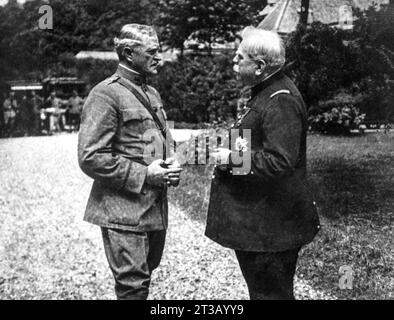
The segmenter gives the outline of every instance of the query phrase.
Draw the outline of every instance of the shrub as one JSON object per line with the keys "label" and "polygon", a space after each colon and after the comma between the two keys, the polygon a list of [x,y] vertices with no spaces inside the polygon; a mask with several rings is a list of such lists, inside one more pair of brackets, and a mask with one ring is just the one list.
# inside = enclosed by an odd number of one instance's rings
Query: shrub
{"label": "shrub", "polygon": [[[321,101],[334,100],[339,91],[344,92],[351,96],[355,97],[362,93],[362,99],[350,103],[367,115],[368,121],[382,122],[386,123],[394,121],[394,113],[393,109],[394,101],[393,88],[394,68],[394,46],[392,41],[394,17],[389,6],[384,6],[379,10],[372,6],[366,12],[355,11],[357,18],[352,32],[345,31],[317,22],[313,23],[309,29],[301,27],[287,39],[287,71],[295,81],[310,108],[315,111],[331,113],[333,106],[322,109]],[[340,109],[344,106],[340,104],[334,107]]]}
{"label": "shrub", "polygon": [[92,89],[96,85],[100,82],[113,74],[116,70],[118,62],[110,60],[109,61],[103,60],[93,59],[88,59],[82,60],[76,62],[78,73],[78,77],[82,79],[86,82],[88,86],[88,90]]}
{"label": "shrub", "polygon": [[355,63],[359,60],[359,53],[350,46],[345,44],[346,34],[344,31],[336,29],[322,23],[316,22],[311,27],[306,30],[300,28],[287,39],[287,60],[286,71],[296,83],[302,94],[308,106],[313,108],[317,106],[320,101],[331,99],[336,92],[341,89],[351,87],[354,81],[358,81],[361,77],[360,72],[360,66]]}
{"label": "shrub", "polygon": [[228,54],[224,54],[219,56],[206,56],[184,57],[175,62],[165,64],[158,77],[153,80],[153,84],[161,94],[169,119],[176,121],[180,121],[192,123],[198,123],[229,122],[235,117],[237,101],[239,94],[240,88],[235,78],[232,68],[232,57]]}
{"label": "shrub", "polygon": [[309,119],[311,126],[312,131],[330,134],[350,134],[352,129],[358,129],[363,123],[365,119],[365,114],[360,114],[359,109],[351,105],[338,108],[333,108],[328,111],[316,115],[312,115]]}

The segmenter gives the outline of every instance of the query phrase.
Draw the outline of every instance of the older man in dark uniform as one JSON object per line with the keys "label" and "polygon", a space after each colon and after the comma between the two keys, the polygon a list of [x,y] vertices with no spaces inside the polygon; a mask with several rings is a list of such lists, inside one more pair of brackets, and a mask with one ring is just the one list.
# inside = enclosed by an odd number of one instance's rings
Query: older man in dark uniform
{"label": "older man in dark uniform", "polygon": [[[311,242],[320,227],[317,213],[306,183],[306,158],[307,110],[300,93],[294,84],[282,71],[285,60],[285,50],[280,38],[276,33],[248,27],[243,34],[243,39],[234,58],[234,69],[243,84],[251,87],[251,97],[234,128],[240,131],[241,149],[231,140],[232,149],[219,148],[213,156],[222,164],[216,167],[211,189],[206,231],[207,236],[223,246],[234,249],[249,290],[251,299],[294,299],[293,290],[293,282],[299,250],[304,245]],[[240,164],[249,170],[236,170],[240,165],[239,160],[250,161],[249,165]]]}
{"label": "older man in dark uniform", "polygon": [[180,169],[171,158],[166,158],[166,138],[169,134],[161,99],[157,91],[146,83],[146,76],[157,74],[157,68],[160,62],[158,38],[153,28],[145,25],[130,24],[124,26],[115,41],[115,46],[120,62],[115,74],[99,84],[91,91],[83,107],[78,149],[79,164],[82,170],[94,180],[84,219],[101,227],[107,259],[115,279],[115,291],[118,299],[144,299],[148,297],[151,273],[159,265],[164,246],[167,224],[167,186],[178,184]]}

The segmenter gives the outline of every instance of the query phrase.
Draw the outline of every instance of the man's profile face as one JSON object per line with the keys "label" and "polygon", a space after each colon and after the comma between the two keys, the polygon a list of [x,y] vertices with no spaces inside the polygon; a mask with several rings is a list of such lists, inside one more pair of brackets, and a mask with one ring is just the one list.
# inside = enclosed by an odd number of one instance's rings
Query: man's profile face
{"label": "man's profile face", "polygon": [[255,83],[256,77],[255,73],[258,67],[255,61],[251,59],[249,55],[244,50],[241,43],[237,51],[233,60],[234,65],[233,68],[237,75],[237,79],[246,85],[251,85]]}
{"label": "man's profile face", "polygon": [[136,70],[144,75],[156,75],[158,72],[158,66],[160,65],[161,59],[159,52],[159,47],[158,43],[150,43],[146,44],[142,44],[139,48],[134,51],[133,58],[133,66]]}

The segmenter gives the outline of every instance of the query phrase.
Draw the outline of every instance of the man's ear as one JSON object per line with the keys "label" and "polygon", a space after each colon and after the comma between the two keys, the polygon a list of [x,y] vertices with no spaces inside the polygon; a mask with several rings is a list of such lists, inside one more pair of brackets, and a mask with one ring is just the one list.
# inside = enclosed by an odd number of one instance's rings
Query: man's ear
{"label": "man's ear", "polygon": [[266,62],[262,59],[257,62],[258,67],[255,72],[256,77],[257,76],[261,76],[266,68]]}
{"label": "man's ear", "polygon": [[133,53],[132,49],[128,48],[130,47],[125,47],[123,53],[124,56],[126,60],[130,63],[134,62],[133,61]]}

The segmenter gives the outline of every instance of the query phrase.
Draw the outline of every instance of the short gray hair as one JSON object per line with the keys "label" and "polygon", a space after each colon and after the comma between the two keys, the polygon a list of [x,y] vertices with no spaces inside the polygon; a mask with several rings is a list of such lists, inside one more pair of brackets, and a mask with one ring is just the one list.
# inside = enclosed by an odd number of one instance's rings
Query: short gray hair
{"label": "short gray hair", "polygon": [[250,58],[256,61],[264,60],[270,67],[283,67],[286,61],[286,57],[285,48],[283,41],[279,35],[275,32],[252,27],[248,27],[243,30],[242,35],[242,39],[241,46],[244,52],[248,54]]}
{"label": "short gray hair", "polygon": [[158,43],[158,40],[156,32],[151,26],[136,24],[125,24],[122,28],[118,36],[114,38],[115,49],[120,59],[124,58],[124,50],[126,47],[132,50],[136,50],[143,44],[149,42],[153,42]]}

